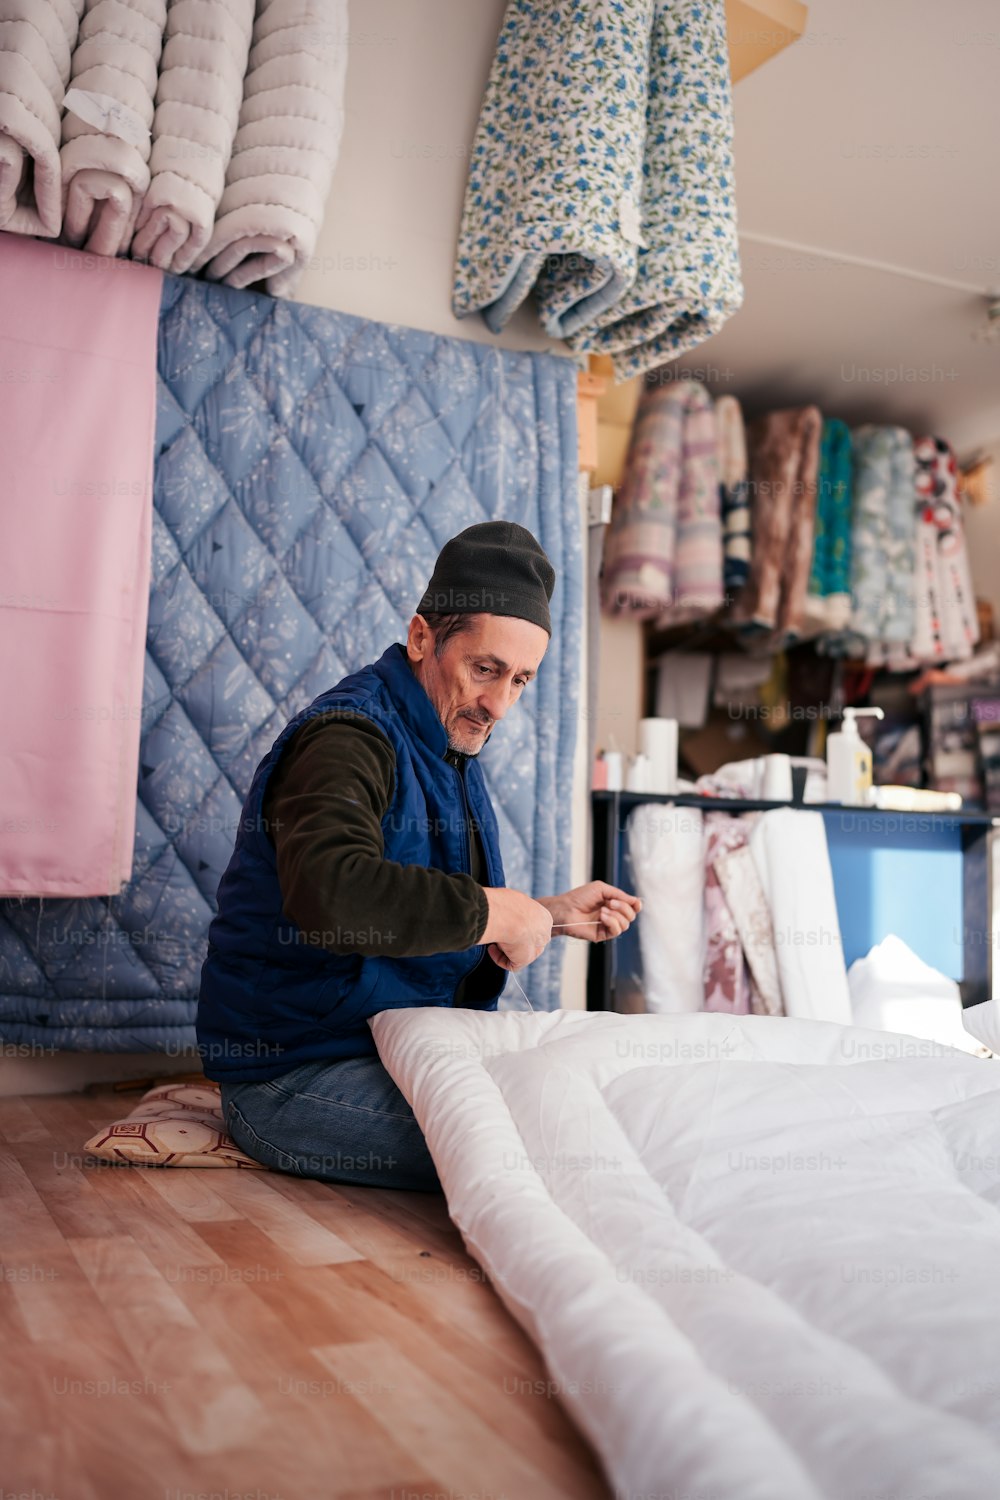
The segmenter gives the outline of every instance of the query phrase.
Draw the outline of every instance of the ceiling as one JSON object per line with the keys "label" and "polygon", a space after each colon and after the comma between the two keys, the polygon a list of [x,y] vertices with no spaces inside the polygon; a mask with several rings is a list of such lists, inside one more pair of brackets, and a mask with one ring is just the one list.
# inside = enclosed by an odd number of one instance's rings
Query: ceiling
{"label": "ceiling", "polygon": [[[889,421],[947,436],[962,457],[1000,437],[1000,337],[987,343],[986,289],[1000,289],[1000,14],[992,0],[810,0],[806,35],[739,84],[734,93],[737,197],[746,300],[721,333],[678,362],[716,391],[738,394],[749,414],[766,406],[815,401],[826,414],[850,421]],[[835,253],[897,265],[970,288],[947,287],[836,260]],[[782,247],[759,242],[757,235],[786,242]],[[792,247],[817,247],[819,256]]]}

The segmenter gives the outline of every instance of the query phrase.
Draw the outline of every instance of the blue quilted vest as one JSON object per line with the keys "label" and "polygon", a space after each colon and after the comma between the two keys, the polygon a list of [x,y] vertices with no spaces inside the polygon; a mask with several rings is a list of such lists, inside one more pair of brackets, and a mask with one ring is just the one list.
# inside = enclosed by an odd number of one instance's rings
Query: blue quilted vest
{"label": "blue quilted vest", "polygon": [[[392,744],[396,757],[395,794],[382,822],[385,859],[455,872],[471,872],[470,809],[480,830],[490,886],[504,885],[497,822],[477,760],[464,761],[464,773],[444,759],[448,736],[429,698],[411,670],[404,647],[394,643],[375,664],[367,665],[315,699],[290,720],[256,770],[244,806],[234,850],[218,889],[218,912],[210,925],[197,1014],[198,1044],[207,1077],[232,1083],[274,1077],[305,1062],[370,1055],[376,1050],[365,1018],[385,1008],[452,1005],[458,983],[487,956],[484,946],[425,957],[395,958],[378,954],[378,932],[353,934],[353,942],[369,943],[372,951],[337,954],[305,940],[301,929],[283,914],[275,851],[263,820],[264,790],[287,741],[308,718],[339,709],[359,713],[375,722]],[[496,992],[474,1008],[494,1010],[506,975],[498,970]],[[338,928],[336,911],[330,911],[330,930]]]}

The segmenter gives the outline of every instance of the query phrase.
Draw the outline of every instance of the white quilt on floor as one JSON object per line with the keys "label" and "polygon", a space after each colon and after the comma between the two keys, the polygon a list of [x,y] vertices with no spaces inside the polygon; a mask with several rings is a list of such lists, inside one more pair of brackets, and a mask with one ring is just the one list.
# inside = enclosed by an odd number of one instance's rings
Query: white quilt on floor
{"label": "white quilt on floor", "polygon": [[919,1040],[822,1022],[753,1016],[479,1013],[411,1008],[384,1012],[371,1021],[381,1057],[412,1105],[431,1148],[456,1225],[507,1305],[539,1345],[559,1396],[599,1453],[620,1500],[646,1495],[751,1500],[993,1500],[1000,1484],[1000,1065]]}

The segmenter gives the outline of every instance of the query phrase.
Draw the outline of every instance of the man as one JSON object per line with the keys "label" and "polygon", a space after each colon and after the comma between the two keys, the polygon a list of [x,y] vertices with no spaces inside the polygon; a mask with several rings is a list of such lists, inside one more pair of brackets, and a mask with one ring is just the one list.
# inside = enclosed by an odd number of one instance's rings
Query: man
{"label": "man", "polygon": [[539,670],[551,633],[549,606],[556,575],[532,533],[509,521],[471,526],[444,546],[405,641],[324,693],[290,720],[254,773],[231,860],[221,882],[201,983],[197,1031],[206,1074],[220,1082],[227,1128],[244,1151],[271,1168],[337,1181],[425,1189],[439,1185],[426,1145],[407,1103],[379,1060],[366,1018],[385,1008],[428,1005],[494,1010],[507,975],[535,960],[557,930],[592,941],[617,936],[634,920],[640,902],[598,881],[559,896],[537,899],[505,887],[497,824],[477,757],[493,730]]}

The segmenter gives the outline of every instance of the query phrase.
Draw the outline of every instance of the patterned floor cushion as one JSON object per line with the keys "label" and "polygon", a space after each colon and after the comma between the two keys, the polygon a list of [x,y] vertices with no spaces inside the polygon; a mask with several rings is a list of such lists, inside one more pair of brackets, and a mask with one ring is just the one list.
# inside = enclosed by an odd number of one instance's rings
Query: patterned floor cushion
{"label": "patterned floor cushion", "polygon": [[148,1092],[129,1115],[98,1131],[85,1145],[85,1150],[106,1161],[152,1166],[162,1166],[264,1168],[240,1149],[225,1131],[218,1087],[207,1080],[203,1082],[159,1085]]}

